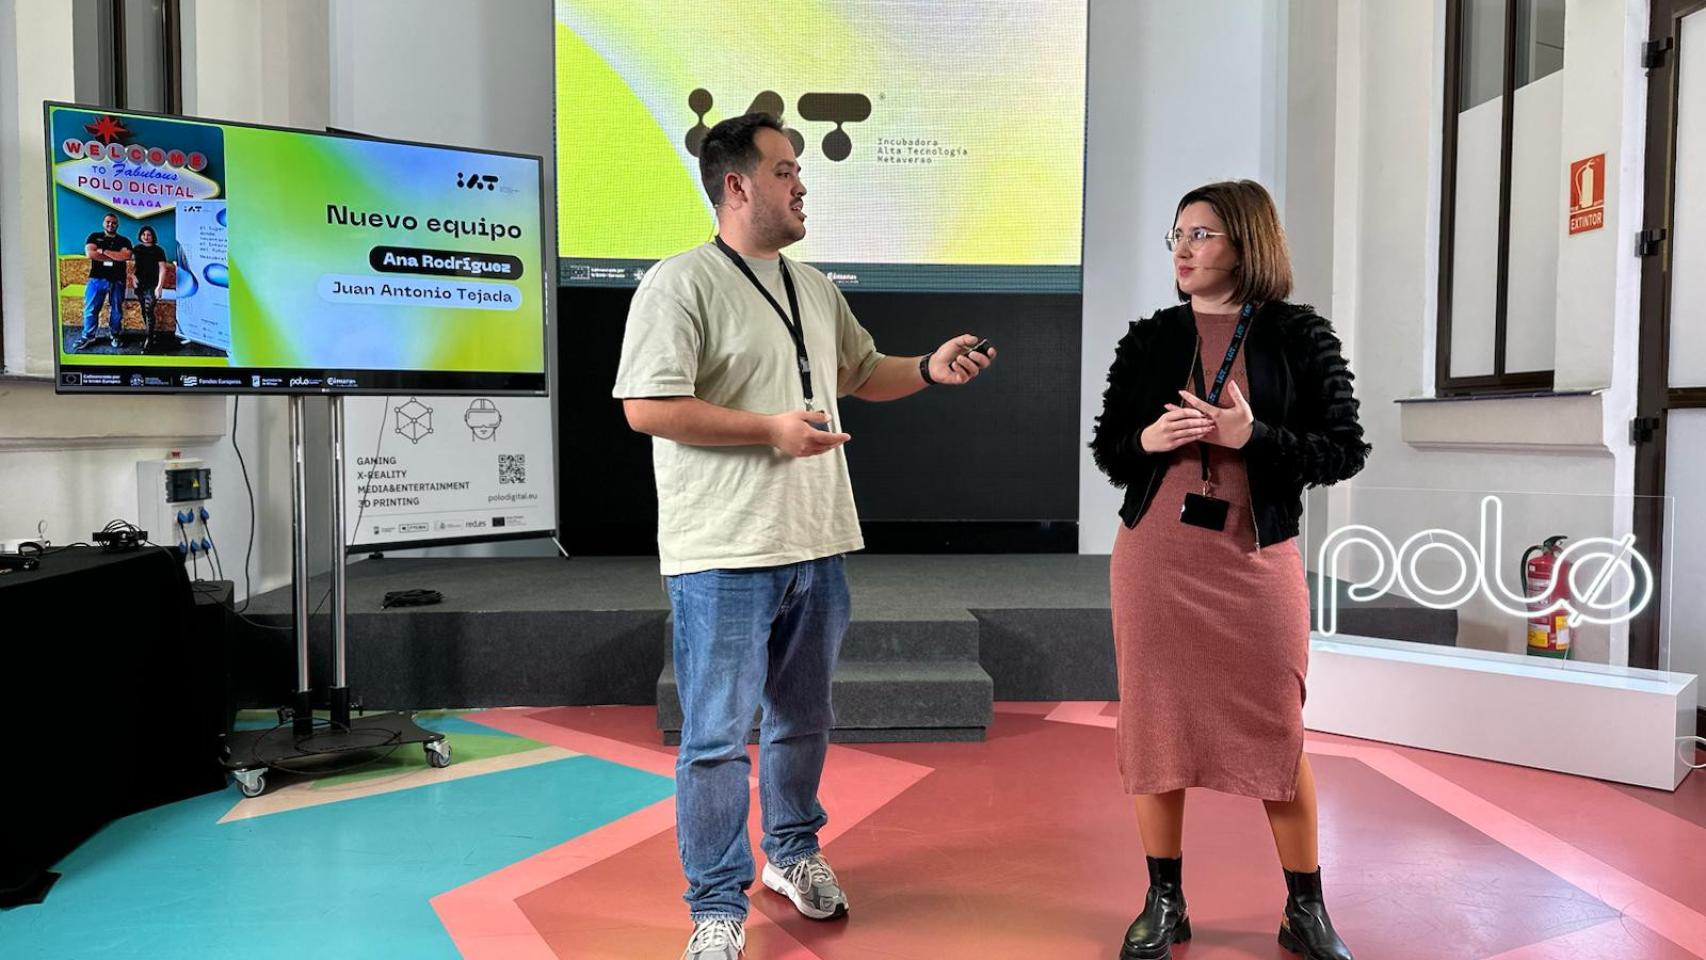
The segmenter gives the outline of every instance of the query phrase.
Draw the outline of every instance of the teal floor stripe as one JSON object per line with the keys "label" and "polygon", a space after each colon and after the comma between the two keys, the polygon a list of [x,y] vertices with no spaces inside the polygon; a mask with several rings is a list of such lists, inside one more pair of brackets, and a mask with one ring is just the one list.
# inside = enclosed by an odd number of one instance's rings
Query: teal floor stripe
{"label": "teal floor stripe", "polygon": [[251,960],[326,958],[425,960],[458,956],[429,903],[429,899],[670,796],[671,780],[585,756],[527,767],[222,825],[217,823],[239,797],[235,789],[158,808],[111,824],[56,867],[65,875],[43,905],[0,912],[0,955],[6,958],[196,960],[218,957]]}

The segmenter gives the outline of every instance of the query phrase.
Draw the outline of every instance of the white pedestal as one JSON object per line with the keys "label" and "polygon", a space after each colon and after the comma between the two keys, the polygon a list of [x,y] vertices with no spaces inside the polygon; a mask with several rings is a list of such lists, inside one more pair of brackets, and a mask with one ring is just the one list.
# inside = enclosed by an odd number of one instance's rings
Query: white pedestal
{"label": "white pedestal", "polygon": [[1697,680],[1695,675],[1554,660],[1380,639],[1312,636],[1305,720],[1308,729],[1673,791],[1689,772],[1685,757],[1693,756],[1692,741],[1685,753],[1677,738],[1695,733]]}

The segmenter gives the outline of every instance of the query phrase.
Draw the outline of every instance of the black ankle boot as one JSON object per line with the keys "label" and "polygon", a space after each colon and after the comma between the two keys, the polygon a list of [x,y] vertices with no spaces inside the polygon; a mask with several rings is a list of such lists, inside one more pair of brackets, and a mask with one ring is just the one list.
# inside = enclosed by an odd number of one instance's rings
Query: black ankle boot
{"label": "black ankle boot", "polygon": [[1126,931],[1121,954],[1122,960],[1171,960],[1171,943],[1190,941],[1191,931],[1181,884],[1182,858],[1160,859],[1149,857],[1147,861],[1150,881],[1144,909]]}
{"label": "black ankle boot", "polygon": [[1278,939],[1282,947],[1309,960],[1355,960],[1348,948],[1335,932],[1323,901],[1321,875],[1318,869],[1310,873],[1285,872],[1288,895]]}

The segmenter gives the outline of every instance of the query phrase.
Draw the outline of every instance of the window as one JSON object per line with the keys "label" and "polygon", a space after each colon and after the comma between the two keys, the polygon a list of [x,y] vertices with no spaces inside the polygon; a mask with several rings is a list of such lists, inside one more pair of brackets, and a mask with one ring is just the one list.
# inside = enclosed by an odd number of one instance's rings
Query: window
{"label": "window", "polygon": [[1439,395],[1551,390],[1558,289],[1558,253],[1562,232],[1562,127],[1565,0],[1450,0],[1447,10],[1445,120],[1436,380]]}
{"label": "window", "polygon": [[160,113],[180,113],[182,108],[180,19],[179,0],[73,0],[73,25],[76,72],[76,100],[86,104]]}

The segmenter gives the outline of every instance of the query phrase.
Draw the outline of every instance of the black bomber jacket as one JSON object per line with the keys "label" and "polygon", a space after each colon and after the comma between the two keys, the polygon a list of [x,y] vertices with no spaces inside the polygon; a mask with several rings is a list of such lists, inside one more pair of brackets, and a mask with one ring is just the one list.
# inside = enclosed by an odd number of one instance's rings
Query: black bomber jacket
{"label": "black bomber jacket", "polygon": [[[1304,486],[1328,485],[1351,478],[1362,469],[1371,446],[1364,442],[1349,369],[1330,323],[1308,306],[1274,302],[1257,309],[1245,343],[1248,398],[1255,419],[1251,438],[1242,450],[1248,472],[1258,548],[1296,537],[1299,531]],[[1096,465],[1126,494],[1119,518],[1130,528],[1144,515],[1174,454],[1144,452],[1138,435],[1164,412],[1165,403],[1179,403],[1177,391],[1188,383],[1197,346],[1196,319],[1186,303],[1134,323],[1119,343],[1109,373],[1102,414],[1096,419],[1091,448]]]}

